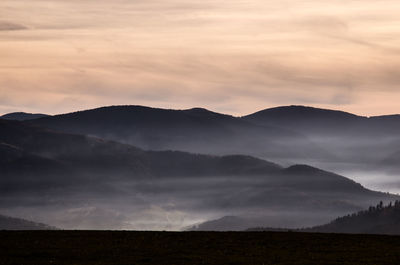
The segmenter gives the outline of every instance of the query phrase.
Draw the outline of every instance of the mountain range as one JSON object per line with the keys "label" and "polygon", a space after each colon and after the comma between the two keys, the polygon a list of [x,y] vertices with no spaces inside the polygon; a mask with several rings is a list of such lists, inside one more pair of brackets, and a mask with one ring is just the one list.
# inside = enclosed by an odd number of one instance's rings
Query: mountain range
{"label": "mountain range", "polygon": [[373,169],[397,171],[398,167],[396,163],[384,164],[394,155],[400,152],[400,115],[391,115],[371,117],[360,116],[345,112],[301,106],[289,106],[267,109],[242,117],[236,117],[199,108],[184,110],[159,109],[141,106],[111,106],[95,109],[45,117],[28,121],[32,124],[63,132],[90,135],[136,146],[148,150],[176,150],[197,153],[220,155],[233,154],[245,154],[279,162],[288,165],[301,162],[335,171],[338,169],[345,173],[337,164],[349,166],[349,172],[363,168],[367,171]]}
{"label": "mountain range", "polygon": [[399,163],[390,163],[400,150],[400,115],[389,115],[368,117],[355,115],[347,112],[315,108],[303,106],[287,106],[263,110],[243,117],[241,119],[260,125],[266,125],[294,131],[305,135],[321,148],[329,151],[333,156],[324,163],[316,163],[316,165],[323,166],[332,170],[338,169],[334,166],[337,163],[353,165],[350,171],[356,171],[365,168],[365,171],[370,171],[376,169],[380,171],[392,170],[399,171]]}
{"label": "mountain range", "polygon": [[213,112],[200,108],[184,110],[177,110],[159,109],[140,106],[112,106],[60,115],[51,116],[30,121],[31,124],[69,133],[89,135],[132,145],[149,150],[176,150],[197,153],[220,155],[231,154],[243,154],[257,156],[262,158],[271,157],[280,157],[290,159],[307,157],[330,156],[327,152],[319,148],[303,135],[294,131],[266,125],[260,125],[232,116]]}
{"label": "mountain range", "polygon": [[[331,149],[332,142],[319,141],[317,135],[348,140],[359,131],[367,130],[363,126],[375,128],[361,136],[373,139],[395,136],[396,126],[390,126],[391,122],[396,123],[396,117],[388,118],[380,117],[368,118],[340,112],[296,106],[268,110],[243,117],[235,117],[197,108],[186,110],[169,110],[135,106],[113,106],[67,114],[42,117],[23,121],[0,119],[0,210],[19,217],[23,213],[61,228],[98,229],[179,229],[207,220],[213,220],[225,216],[217,224],[225,230],[243,229],[256,226],[275,226],[296,227],[311,226],[327,222],[335,217],[361,210],[380,201],[388,202],[396,200],[399,196],[370,190],[356,182],[340,175],[304,164],[282,165],[270,161],[300,161],[304,160],[339,161],[347,156],[346,151],[341,158],[337,147]],[[335,132],[334,126],[343,128],[341,132]],[[391,152],[398,147],[392,143]],[[201,225],[197,225],[195,229],[202,230]],[[381,157],[380,165],[386,165]]]}

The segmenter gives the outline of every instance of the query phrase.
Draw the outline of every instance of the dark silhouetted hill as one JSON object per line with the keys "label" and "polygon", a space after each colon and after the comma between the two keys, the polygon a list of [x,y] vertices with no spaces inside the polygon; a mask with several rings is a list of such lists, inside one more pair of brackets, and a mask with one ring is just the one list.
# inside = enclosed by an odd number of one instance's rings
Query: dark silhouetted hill
{"label": "dark silhouetted hill", "polygon": [[367,210],[344,216],[336,219],[330,223],[325,225],[313,227],[302,231],[316,232],[339,233],[375,234],[383,234],[400,235],[400,201],[397,201],[386,206],[381,203],[374,207],[371,207]]}
{"label": "dark silhouetted hill", "polygon": [[42,114],[37,114],[21,112],[15,112],[13,113],[9,113],[2,116],[0,116],[1,119],[14,120],[23,121],[27,120],[31,120],[46,117],[50,115]]}
{"label": "dark silhouetted hill", "polygon": [[304,106],[284,106],[264,110],[242,117],[243,120],[255,123],[261,125],[278,127],[284,129],[296,131],[311,137],[317,137],[325,139],[334,138],[338,138],[346,140],[346,137],[358,141],[357,137],[363,139],[369,139],[372,137],[382,137],[397,138],[400,131],[400,115],[394,115],[376,116],[370,117],[360,116],[345,112],[336,110],[322,109]]}
{"label": "dark silhouetted hill", "polygon": [[379,168],[381,171],[386,169],[380,166],[380,161],[384,158],[400,150],[400,115],[392,115],[369,117],[360,116],[341,111],[315,108],[303,106],[286,106],[267,109],[242,117],[243,120],[260,125],[277,127],[298,132],[306,136],[321,148],[328,151],[332,156],[327,159],[323,157],[313,165],[322,165],[332,170],[343,170],[343,168],[338,168],[337,164],[347,164],[349,171],[358,171],[362,168],[366,168],[367,172]]}
{"label": "dark silhouetted hill", "polygon": [[[59,211],[67,218],[92,218],[93,225],[89,228],[104,227],[114,228],[126,221],[121,221],[125,213],[143,210],[150,218],[160,211],[182,211],[195,214],[200,212],[226,215],[249,216],[256,213],[255,219],[260,220],[267,226],[278,223],[299,226],[312,225],[325,222],[337,216],[356,211],[382,200],[386,201],[395,200],[396,196],[369,190],[345,177],[304,165],[298,165],[286,168],[264,160],[244,155],[217,156],[194,154],[177,151],[146,151],[133,146],[89,136],[59,132],[16,121],[0,120],[0,188],[0,207],[32,208],[42,207],[50,217],[54,211]],[[63,227],[62,220],[45,219],[59,227]],[[110,211],[114,212],[117,207],[122,213],[110,217]],[[252,216],[243,226],[248,227],[252,222]],[[101,206],[109,210],[103,212],[96,209]],[[304,218],[293,219],[300,214]],[[72,222],[68,227],[74,227]],[[107,226],[108,222],[114,226]]]}
{"label": "dark silhouetted hill", "polygon": [[88,135],[132,145],[148,150],[160,151],[165,150],[177,150],[186,152],[218,155],[237,154],[250,155],[269,160],[279,161],[288,165],[294,162],[308,163],[335,171],[343,168],[337,168],[338,164],[346,163],[350,171],[356,171],[363,167],[370,170],[380,166],[379,170],[387,170],[379,165],[382,159],[400,150],[400,115],[394,115],[368,117],[360,116],[345,112],[301,106],[290,106],[267,109],[239,118],[214,112],[201,108],[197,108],[185,110],[173,110],[152,108],[140,106],[113,106],[47,117],[26,121],[29,123],[61,132]]}
{"label": "dark silhouetted hill", "polygon": [[243,218],[235,216],[225,216],[219,219],[207,221],[206,222],[191,226],[185,229],[185,230],[190,231],[239,231],[244,230],[249,227],[255,226],[251,220],[247,220],[246,218]]}
{"label": "dark silhouetted hill", "polygon": [[319,148],[302,135],[294,131],[265,125],[259,125],[231,116],[217,113],[201,108],[197,108],[186,110],[177,110],[159,109],[140,106],[112,106],[61,115],[57,115],[34,120],[29,123],[64,132],[89,135],[133,145],[148,150],[175,150],[216,155],[227,154],[246,154],[265,158],[280,157],[292,158],[299,157],[324,157],[329,156],[328,152]]}
{"label": "dark silhouetted hill", "polygon": [[[204,222],[187,228],[187,230],[194,231],[237,231],[244,230],[251,227],[285,227],[285,229],[268,228],[254,229],[255,230],[264,230],[273,231],[293,229],[297,228],[300,223],[304,224],[310,222],[310,218],[316,223],[322,223],[327,222],[325,218],[329,215],[334,218],[336,214],[345,210],[350,212],[359,210],[368,206],[361,201],[364,197],[368,202],[376,201],[376,197],[377,193],[366,189],[360,184],[342,176],[305,165],[296,165],[283,169],[277,175],[279,179],[270,179],[264,183],[259,183],[261,192],[257,195],[252,194],[249,205],[263,205],[264,209],[257,213],[249,212],[248,214],[236,216],[225,216],[221,218]],[[272,210],[280,203],[292,212],[283,212],[278,216],[274,215]],[[389,197],[395,198],[398,196],[392,196],[386,193]],[[286,220],[286,217],[291,216],[291,220]],[[384,192],[380,194],[385,196]],[[368,199],[368,197],[375,199]]]}
{"label": "dark silhouetted hill", "polygon": [[[309,232],[332,233],[368,234],[379,234],[400,235],[400,201],[396,200],[393,204],[392,202],[385,206],[382,201],[378,205],[369,207],[368,209],[337,218],[329,223],[324,225],[317,226],[309,228],[297,229],[291,229],[291,231],[300,232]],[[290,229],[279,229],[271,228],[257,227],[246,230],[249,231],[275,231],[279,230],[284,231],[284,230],[288,231]]]}
{"label": "dark silhouetted hill", "polygon": [[316,108],[304,106],[282,106],[263,110],[243,117],[244,120],[250,121],[259,124],[271,126],[276,126],[282,128],[291,128],[308,134],[319,133],[342,133],[346,132],[349,126],[357,126],[367,119],[367,118],[355,115],[347,112]]}
{"label": "dark silhouetted hill", "polygon": [[31,170],[36,165],[56,165],[64,171],[67,166],[78,172],[90,171],[99,174],[113,173],[113,175],[126,174],[141,176],[179,176],[218,175],[252,175],[263,174],[280,170],[280,166],[266,161],[248,156],[240,155],[221,156],[199,155],[176,151],[145,151],[132,146],[102,139],[80,135],[61,133],[28,125],[15,121],[0,121],[0,156],[3,160],[3,166],[17,165],[15,170],[23,169],[22,163],[28,163]]}

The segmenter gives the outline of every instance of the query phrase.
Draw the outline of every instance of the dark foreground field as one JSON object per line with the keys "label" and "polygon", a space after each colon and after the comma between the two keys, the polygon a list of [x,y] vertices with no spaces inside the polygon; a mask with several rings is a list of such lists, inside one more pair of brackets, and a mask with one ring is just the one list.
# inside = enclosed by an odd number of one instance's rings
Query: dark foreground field
{"label": "dark foreground field", "polygon": [[28,232],[20,231],[13,232],[7,231],[0,231],[0,264],[14,264],[18,265],[33,264],[37,265],[42,264],[149,264],[163,265],[184,264],[190,265],[197,264],[328,264],[400,264],[400,237],[390,236],[323,234],[315,234],[283,232],[229,232],[225,233],[209,232],[122,232],[100,231],[32,231]]}

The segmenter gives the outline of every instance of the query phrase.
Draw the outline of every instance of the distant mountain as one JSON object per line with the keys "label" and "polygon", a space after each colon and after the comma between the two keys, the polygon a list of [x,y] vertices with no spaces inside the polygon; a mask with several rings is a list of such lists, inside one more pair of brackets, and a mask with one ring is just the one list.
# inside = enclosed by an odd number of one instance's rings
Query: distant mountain
{"label": "distant mountain", "polygon": [[378,166],[380,166],[380,168],[383,168],[393,173],[398,174],[400,171],[400,151],[397,151],[387,156],[378,163]]}
{"label": "distant mountain", "polygon": [[37,118],[41,118],[49,116],[50,115],[42,114],[36,114],[21,112],[15,112],[13,113],[9,113],[2,116],[0,116],[0,119],[15,120],[21,121],[37,119]]}
{"label": "distant mountain", "polygon": [[148,150],[176,150],[197,153],[220,155],[229,154],[246,154],[271,159],[275,157],[292,159],[290,158],[329,157],[329,153],[319,148],[303,135],[292,130],[278,128],[274,126],[260,125],[235,117],[209,111],[205,109],[197,108],[186,110],[177,110],[159,109],[140,106],[112,106],[37,119],[29,122],[32,124],[63,132],[89,135],[133,145]]}
{"label": "distant mountain", "polygon": [[400,115],[394,115],[376,116],[370,117],[360,116],[341,111],[293,105],[295,106],[285,106],[267,109],[242,117],[243,120],[255,123],[261,125],[272,126],[295,131],[300,132],[308,136],[329,138],[332,137],[340,138],[345,137],[359,137],[364,138],[380,136],[396,136],[400,131]]}
{"label": "distant mountain", "polygon": [[18,218],[14,218],[6,216],[0,215],[0,230],[53,230],[56,228],[47,225],[26,220]]}
{"label": "distant mountain", "polygon": [[348,133],[349,126],[353,128],[354,127],[361,126],[368,118],[355,115],[347,112],[316,108],[304,106],[283,106],[274,108],[267,109],[242,117],[243,120],[250,121],[259,124],[270,126],[276,126],[282,128],[290,128],[310,135],[315,134],[338,134]]}
{"label": "distant mountain", "polygon": [[1,173],[0,184],[0,193],[6,196],[11,193],[22,192],[33,189],[37,191],[61,186],[71,179],[73,170],[59,161],[47,158],[27,152],[18,147],[0,142],[0,169]]}
{"label": "distant mountain", "polygon": [[[297,165],[286,168],[264,160],[244,155],[215,156],[194,154],[177,151],[146,151],[133,146],[83,135],[63,133],[16,121],[0,120],[0,202],[0,209],[24,209],[40,216],[59,227],[66,228],[121,228],[138,229],[133,220],[144,217],[148,220],[167,217],[164,222],[182,222],[171,217],[183,214],[207,216],[211,213],[220,215],[251,216],[256,215],[257,219],[265,220],[264,225],[275,224],[277,220],[271,216],[279,217],[280,224],[290,224],[294,226],[313,225],[331,220],[335,216],[342,215],[362,209],[381,200],[386,201],[396,200],[397,196],[373,191],[366,189],[359,184],[342,176],[304,165]],[[80,227],[79,224],[82,219],[90,220]],[[148,230],[152,227],[145,223],[139,223]],[[303,218],[293,218],[302,214]]]}
{"label": "distant mountain", "polygon": [[[279,180],[270,180],[261,186],[258,196],[251,196],[250,201],[255,205],[260,205],[261,201],[264,208],[258,212],[249,212],[245,214],[234,216],[225,216],[219,219],[212,220],[192,226],[186,229],[193,231],[238,231],[253,227],[280,227],[293,229],[313,223],[323,223],[327,221],[328,216],[334,218],[344,211],[353,212],[368,207],[368,202],[377,201],[377,193],[366,189],[359,184],[349,179],[338,175],[305,165],[296,165],[284,169],[279,172]],[[283,211],[277,216],[271,209],[275,209],[280,202],[288,211]],[[386,194],[385,202],[389,197],[396,198],[397,196]],[[367,199],[363,203],[361,198]],[[385,193],[380,193],[384,198]],[[370,196],[375,199],[370,200]],[[271,232],[271,228],[267,229]]]}
{"label": "distant mountain", "polygon": [[[298,231],[295,229],[291,228],[275,228],[280,226],[281,224],[277,218],[271,218],[271,216],[261,216],[257,217],[253,216],[249,217],[249,216],[225,216],[221,218],[200,223],[184,228],[183,231],[216,231],[220,232],[235,231],[274,231],[279,232]],[[263,227],[267,222],[272,225],[277,227]]]}
{"label": "distant mountain", "polygon": [[345,170],[336,165],[346,165],[349,172],[359,171],[363,169],[368,172],[379,167],[379,170],[387,170],[383,167],[380,167],[380,161],[385,157],[400,150],[400,115],[392,115],[369,117],[360,116],[341,111],[315,108],[303,106],[285,106],[263,110],[243,117],[243,120],[256,124],[266,126],[273,126],[288,130],[296,131],[306,136],[310,139],[322,149],[327,150],[333,155],[329,158],[323,158],[313,161],[303,159],[303,163],[309,163],[332,170]]}
{"label": "distant mountain", "polygon": [[23,170],[22,163],[29,163],[30,170],[39,165],[45,165],[48,170],[54,170],[58,169],[69,174],[76,174],[87,171],[102,175],[106,174],[121,175],[126,174],[140,176],[173,176],[224,175],[253,175],[274,172],[282,168],[273,163],[248,156],[240,155],[219,156],[199,155],[176,151],[145,151],[132,146],[81,135],[61,133],[15,121],[0,121],[0,157],[4,159],[0,163],[4,168],[4,172],[12,171],[5,169],[15,164],[15,170]]}
{"label": "distant mountain", "polygon": [[337,165],[347,164],[349,172],[359,171],[361,167],[368,171],[379,165],[381,160],[400,149],[400,115],[393,115],[370,117],[360,116],[345,112],[301,106],[288,106],[266,109],[240,118],[213,112],[200,108],[181,110],[158,109],[140,106],[111,106],[106,107],[31,120],[27,123],[63,132],[93,136],[136,146],[146,150],[177,150],[187,152],[217,155],[240,154],[254,156],[264,159],[278,161],[284,164],[303,163],[325,168],[332,171],[341,170]]}
{"label": "distant mountain", "polygon": [[248,227],[252,227],[257,226],[255,222],[253,220],[249,220],[245,218],[234,216],[225,216],[219,219],[207,221],[203,223],[198,224],[185,228],[186,231],[239,231],[247,229]]}
{"label": "distant mountain", "polygon": [[301,231],[317,232],[340,233],[376,234],[383,234],[400,235],[400,201],[396,201],[393,205],[391,202],[388,206],[383,206],[383,203],[379,204],[375,207],[371,207],[367,210],[356,213],[335,219],[335,220],[328,224],[307,229]]}
{"label": "distant mountain", "polygon": [[[383,201],[374,207],[372,206],[367,209],[341,217],[335,219],[328,224],[316,226],[310,228],[292,229],[290,231],[299,232],[309,232],[332,233],[370,234],[379,234],[400,235],[400,201],[396,200],[393,204],[391,201],[388,205],[384,206]],[[287,231],[291,229],[284,228],[266,228],[253,226],[256,228],[247,229],[247,231],[274,231],[278,230],[283,231]]]}

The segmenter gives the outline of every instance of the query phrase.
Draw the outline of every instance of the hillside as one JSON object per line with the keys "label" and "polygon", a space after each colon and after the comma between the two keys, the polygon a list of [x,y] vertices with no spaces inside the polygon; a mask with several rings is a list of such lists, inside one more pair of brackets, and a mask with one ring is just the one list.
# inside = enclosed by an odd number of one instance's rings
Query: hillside
{"label": "hillside", "polygon": [[385,170],[395,174],[396,176],[400,171],[400,151],[397,151],[387,156],[379,162],[377,166],[381,167],[379,168],[384,168]]}
{"label": "hillside", "polygon": [[316,226],[309,228],[294,229],[282,228],[273,228],[256,226],[246,231],[288,231],[299,232],[338,233],[361,234],[377,234],[400,235],[400,201],[397,200],[393,203],[391,202],[385,206],[383,202],[381,202],[375,206],[371,206],[366,210],[364,210],[337,218],[327,224]]}
{"label": "hillside", "polygon": [[297,158],[322,157],[329,157],[329,153],[319,148],[303,135],[294,131],[265,125],[259,125],[231,116],[212,112],[205,109],[197,108],[185,110],[177,110],[159,109],[140,106],[111,106],[101,108],[47,117],[30,121],[32,124],[63,132],[89,135],[133,145],[148,150],[176,150],[197,153],[220,155],[227,154],[246,154],[271,159],[275,157],[291,159]]}
{"label": "hillside", "polygon": [[37,114],[21,112],[12,112],[14,113],[10,113],[0,116],[0,119],[13,120],[23,121],[27,120],[31,120],[46,117],[50,115],[42,114]]}
{"label": "hillside", "polygon": [[[205,216],[215,217],[228,215],[253,216],[255,212],[258,219],[269,225],[279,222],[294,225],[313,225],[330,220],[336,216],[356,211],[382,200],[391,201],[397,196],[371,191],[345,177],[304,165],[299,165],[286,168],[264,160],[244,155],[217,156],[193,154],[176,151],[147,151],[128,145],[87,136],[57,132],[15,121],[0,120],[0,163],[1,177],[0,209],[14,209],[16,215],[21,211],[28,212],[42,220],[62,228],[133,229],[153,229],[160,226],[166,229],[178,229],[194,223]],[[191,217],[183,221],[183,215]]]}
{"label": "hillside", "polygon": [[328,224],[303,230],[303,231],[314,232],[342,233],[373,234],[381,234],[400,235],[400,201],[395,201],[394,204],[390,203],[386,206],[381,203],[374,207],[371,207],[367,210],[358,212],[353,214],[338,218]]}
{"label": "hillside", "polygon": [[291,129],[309,135],[323,135],[327,136],[331,135],[342,136],[363,136],[361,137],[373,136],[392,135],[400,132],[400,115],[390,115],[366,117],[342,111],[316,108],[304,106],[283,106],[259,111],[255,113],[242,117],[243,120],[250,121],[254,123],[270,126],[275,126],[280,128]]}
{"label": "hillside", "polygon": [[47,225],[26,220],[18,218],[14,218],[2,215],[0,215],[0,230],[53,230],[56,228]]}
{"label": "hillside", "polygon": [[[391,174],[400,170],[400,163],[389,163],[391,159],[390,156],[400,150],[400,115],[392,115],[368,117],[355,115],[347,112],[326,109],[322,109],[303,106],[284,106],[264,110],[242,117],[244,121],[251,122],[258,125],[279,127],[283,129],[295,131],[306,136],[322,149],[329,151],[331,157],[327,159],[326,158],[302,160],[303,163],[311,163],[315,166],[324,168],[333,171],[338,171],[344,174],[350,174],[355,171],[358,175],[368,175],[373,171],[377,174]],[[388,158],[386,163],[382,163],[383,158]],[[382,189],[387,185],[382,182]]]}
{"label": "hillside", "polygon": [[348,128],[350,126],[355,128],[362,125],[367,119],[366,117],[358,116],[347,112],[309,107],[305,106],[284,106],[262,110],[252,114],[242,117],[243,120],[250,121],[257,124],[272,126],[276,126],[282,128],[291,128],[306,134],[340,134],[349,133]]}
{"label": "hillside", "polygon": [[[400,115],[392,115],[369,117],[355,115],[347,112],[301,106],[285,106],[263,110],[240,118],[214,112],[200,108],[181,110],[160,109],[141,106],[112,106],[46,117],[27,121],[27,123],[63,132],[94,136],[136,146],[146,150],[176,150],[188,152],[218,155],[237,154],[251,155],[264,159],[278,161],[286,165],[297,163],[310,164],[333,171],[339,170],[345,174],[362,171],[364,174],[376,169],[383,172],[392,170],[381,163],[382,159],[400,150]],[[399,165],[395,164],[392,168],[398,171]]]}

